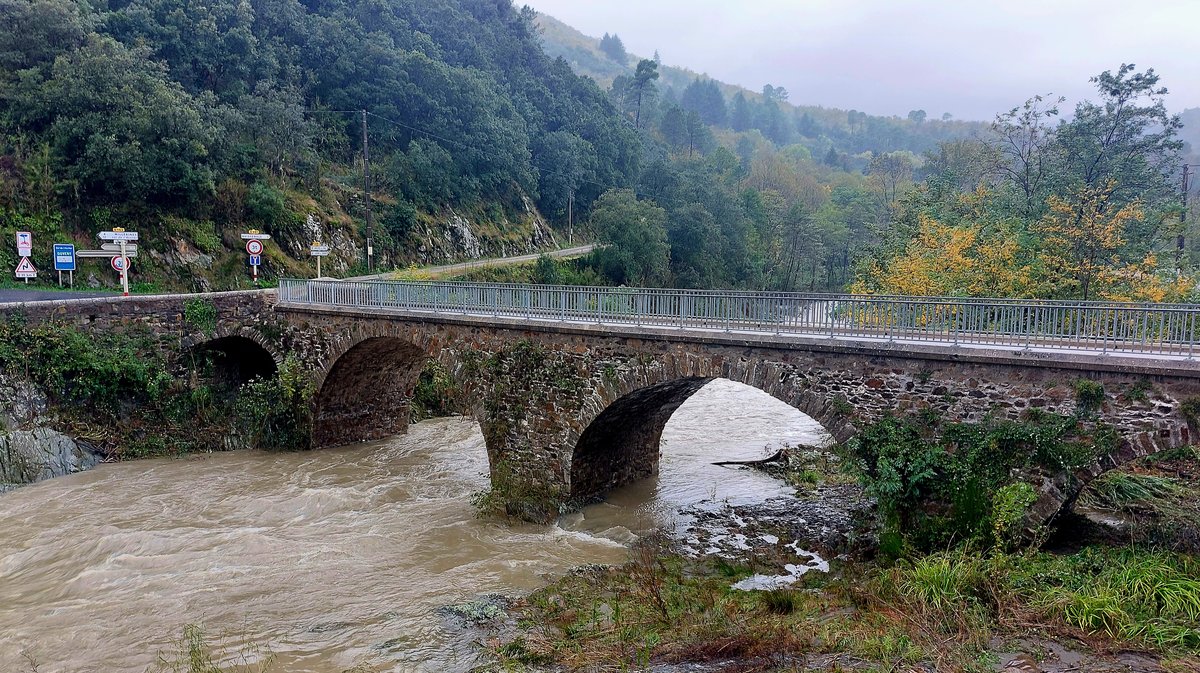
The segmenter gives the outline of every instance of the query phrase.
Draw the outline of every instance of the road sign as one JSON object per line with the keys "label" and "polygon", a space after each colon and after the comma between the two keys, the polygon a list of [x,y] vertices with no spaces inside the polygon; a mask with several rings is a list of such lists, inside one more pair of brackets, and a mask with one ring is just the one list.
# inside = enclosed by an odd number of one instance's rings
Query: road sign
{"label": "road sign", "polygon": [[[123,249],[121,243],[103,243],[100,247],[101,251],[119,252]],[[124,246],[126,256],[136,256],[138,248],[138,244],[126,243]]]}
{"label": "road sign", "polygon": [[255,254],[249,255],[249,264],[255,267],[260,266],[262,260],[261,255]]}
{"label": "road sign", "polygon": [[310,256],[326,256],[330,254],[331,248],[327,245],[313,244],[310,248]]}
{"label": "road sign", "polygon": [[18,256],[23,257],[29,257],[32,253],[32,237],[31,232],[23,231],[18,231],[16,234]]}
{"label": "road sign", "polygon": [[[119,272],[125,271],[125,264],[124,260],[127,259],[120,256],[115,256],[110,259],[110,264],[113,269]],[[129,264],[131,265],[132,261],[130,259]]]}
{"label": "road sign", "polygon": [[[75,255],[76,259],[87,258],[110,258],[114,256],[114,250],[76,250]],[[136,246],[129,246],[125,257],[134,258],[138,256]]]}
{"label": "road sign", "polygon": [[268,240],[272,237],[270,235],[261,233],[241,233],[241,238],[245,240]]}
{"label": "road sign", "polygon": [[56,271],[74,271],[76,267],[75,246],[71,244],[54,244],[53,249],[54,267]]}
{"label": "road sign", "polygon": [[256,256],[261,255],[263,248],[262,240],[252,239],[247,241],[246,246],[246,251],[252,256]]}
{"label": "road sign", "polygon": [[27,279],[36,277],[37,272],[31,261],[28,257],[22,257],[16,268],[15,272],[16,278],[23,278]]}
{"label": "road sign", "polygon": [[135,241],[139,240],[138,232],[126,231],[104,231],[99,233],[99,238],[103,240],[116,241]]}

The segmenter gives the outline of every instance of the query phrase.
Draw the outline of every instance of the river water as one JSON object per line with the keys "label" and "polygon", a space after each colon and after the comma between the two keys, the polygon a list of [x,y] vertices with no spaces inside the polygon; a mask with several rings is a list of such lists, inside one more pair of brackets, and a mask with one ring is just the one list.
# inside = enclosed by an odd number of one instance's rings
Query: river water
{"label": "river water", "polygon": [[478,424],[464,418],[440,419],[415,424],[406,435],[379,442],[304,453],[237,452],[102,465],[89,472],[49,480],[0,496],[0,671],[18,673],[121,673],[159,670],[157,655],[176,653],[184,625],[197,624],[225,652],[247,644],[266,645],[278,658],[272,670],[293,673],[337,673],[363,663],[378,671],[463,671],[473,664],[473,648],[445,627],[435,609],[490,593],[517,594],[533,590],[578,564],[624,562],[628,543],[655,527],[677,525],[677,507],[711,499],[748,503],[788,492],[781,483],[757,472],[710,465],[715,460],[760,458],[782,443],[818,443],[826,438],[816,422],[755,389],[718,379],[677,409],[663,434],[661,475],[613,493],[607,500],[548,526],[500,524],[475,519],[469,496],[486,486],[487,459]]}

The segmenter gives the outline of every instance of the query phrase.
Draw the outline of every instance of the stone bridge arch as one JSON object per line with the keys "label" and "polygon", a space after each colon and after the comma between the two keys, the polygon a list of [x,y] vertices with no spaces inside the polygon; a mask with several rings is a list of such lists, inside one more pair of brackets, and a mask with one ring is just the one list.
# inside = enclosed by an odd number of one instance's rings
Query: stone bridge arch
{"label": "stone bridge arch", "polygon": [[580,430],[570,457],[569,494],[572,502],[585,502],[599,497],[610,490],[654,475],[658,471],[661,437],[666,424],[679,406],[703,387],[716,379],[724,379],[760,390],[785,403],[816,421],[839,442],[849,439],[856,431],[847,402],[815,392],[790,368],[780,363],[743,359],[678,358],[669,357],[664,360],[632,367],[624,371],[614,370],[596,390],[593,403],[584,406],[589,411],[579,419]]}
{"label": "stone bridge arch", "polygon": [[257,377],[270,378],[276,375],[283,364],[283,357],[277,347],[258,330],[252,327],[242,326],[221,325],[210,335],[198,335],[183,341],[183,353],[206,356],[214,368],[213,374],[219,380],[236,386],[243,384]]}
{"label": "stone bridge arch", "polygon": [[406,432],[409,422],[411,395],[424,364],[431,356],[431,345],[416,335],[388,329],[358,329],[340,334],[334,339],[331,349],[318,365],[313,403],[313,446],[319,448],[377,439]]}

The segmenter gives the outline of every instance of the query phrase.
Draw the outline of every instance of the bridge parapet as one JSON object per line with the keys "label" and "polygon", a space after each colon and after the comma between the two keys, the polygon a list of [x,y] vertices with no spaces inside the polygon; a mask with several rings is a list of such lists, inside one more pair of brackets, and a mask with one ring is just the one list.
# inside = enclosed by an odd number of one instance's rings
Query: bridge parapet
{"label": "bridge parapet", "polygon": [[950,344],[958,346],[990,346],[1047,352],[1154,355],[1173,360],[1193,360],[1200,337],[1200,305],[860,295],[531,285],[480,283],[375,281],[369,282],[283,280],[280,286],[280,300],[289,304],[378,309],[416,314],[465,315],[520,318],[524,320],[674,328],[684,330],[811,336],[886,342]]}

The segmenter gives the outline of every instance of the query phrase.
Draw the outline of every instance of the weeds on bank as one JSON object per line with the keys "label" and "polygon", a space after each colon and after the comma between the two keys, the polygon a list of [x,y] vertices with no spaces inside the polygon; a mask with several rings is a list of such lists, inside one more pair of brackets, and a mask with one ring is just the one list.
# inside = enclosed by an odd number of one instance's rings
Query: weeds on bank
{"label": "weeds on bank", "polygon": [[887,568],[872,565],[835,567],[835,576],[809,574],[790,589],[765,592],[739,592],[730,586],[753,570],[707,561],[696,562],[651,548],[639,551],[627,566],[574,574],[532,595],[520,610],[521,637],[495,644],[495,652],[506,666],[556,663],[570,670],[624,670],[651,662],[756,661],[785,661],[789,655],[842,654],[884,667],[925,663],[940,671],[991,671],[988,646],[994,637],[1038,636],[1078,641],[1085,650],[1141,649],[1167,656],[1194,656],[1200,652],[1200,564],[1185,555],[1142,550],[1090,548],[1067,557],[1048,554],[1002,555],[959,549],[901,561]]}

